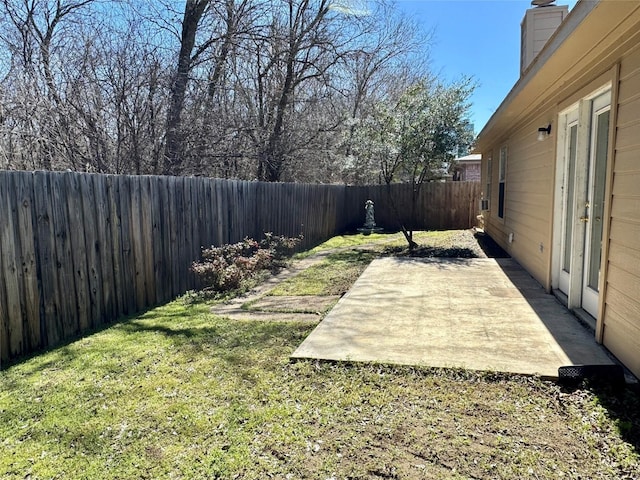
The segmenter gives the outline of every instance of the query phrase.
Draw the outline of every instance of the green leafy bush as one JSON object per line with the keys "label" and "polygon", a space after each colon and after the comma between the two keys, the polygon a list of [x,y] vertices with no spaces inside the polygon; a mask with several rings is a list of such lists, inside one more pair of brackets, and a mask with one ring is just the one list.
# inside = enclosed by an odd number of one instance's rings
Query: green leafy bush
{"label": "green leafy bush", "polygon": [[302,236],[293,238],[266,233],[264,239],[259,242],[249,237],[240,242],[216,247],[203,248],[201,261],[193,262],[190,271],[194,272],[206,289],[210,289],[221,292],[239,288],[243,281],[252,277],[259,271],[273,268],[282,264],[284,259],[292,252],[301,240]]}

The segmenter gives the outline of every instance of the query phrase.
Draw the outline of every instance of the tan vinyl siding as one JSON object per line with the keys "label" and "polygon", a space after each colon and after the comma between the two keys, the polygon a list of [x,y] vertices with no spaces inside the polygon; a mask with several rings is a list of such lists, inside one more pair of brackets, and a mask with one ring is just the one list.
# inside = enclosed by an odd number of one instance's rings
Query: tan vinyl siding
{"label": "tan vinyl siding", "polygon": [[637,376],[640,375],[640,357],[638,354],[638,345],[637,338],[640,333],[636,328],[628,328],[630,324],[623,314],[618,313],[615,309],[619,306],[617,304],[613,307],[607,305],[606,312],[606,316],[611,324],[616,324],[616,329],[608,327],[606,323],[604,332],[605,338],[605,346],[628,368]]}
{"label": "tan vinyl siding", "polygon": [[534,57],[541,51],[549,39],[555,32],[558,26],[563,20],[566,14],[563,10],[558,11],[554,11],[547,13],[549,11],[542,10],[543,14],[538,15],[538,18],[535,24],[534,30],[533,53]]}
{"label": "tan vinyl siding", "polygon": [[[543,142],[537,142],[537,130],[539,126],[547,124],[554,114],[550,113],[532,122],[528,123],[507,140],[494,146],[493,158],[499,158],[500,147],[507,145],[505,211],[503,219],[497,218],[498,180],[496,171],[492,180],[492,201],[491,214],[486,227],[489,234],[514,258],[530,272],[532,276],[548,289],[548,272],[550,268],[550,257],[549,253],[552,224],[553,178],[553,160],[555,152],[555,133]],[[510,245],[507,240],[510,233],[514,233],[514,241]]]}
{"label": "tan vinyl siding", "polygon": [[622,152],[626,152],[631,151],[637,155],[637,153],[640,148],[640,138],[638,138],[638,133],[640,130],[640,122],[629,125],[620,127],[619,126],[617,133],[617,147]]}
{"label": "tan vinyl siding", "polygon": [[638,111],[640,111],[640,89],[638,93],[625,97],[626,102],[623,104],[619,104],[618,117],[618,124],[619,128],[630,127],[632,128],[640,122],[640,118],[638,116]]}
{"label": "tan vinyl siding", "polygon": [[637,375],[640,375],[640,50],[637,49],[621,61],[619,91],[617,131],[613,169],[613,181],[611,203],[611,220],[606,294],[605,305],[603,342],[615,355]]}

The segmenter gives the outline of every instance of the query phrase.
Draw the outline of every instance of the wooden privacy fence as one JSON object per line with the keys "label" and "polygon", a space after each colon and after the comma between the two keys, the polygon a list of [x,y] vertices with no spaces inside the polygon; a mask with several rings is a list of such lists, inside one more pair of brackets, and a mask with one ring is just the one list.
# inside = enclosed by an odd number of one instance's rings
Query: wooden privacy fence
{"label": "wooden privacy fence", "polygon": [[[364,202],[370,197],[376,204],[376,221],[385,229],[394,230],[398,225],[388,201],[386,186],[364,187],[270,183],[178,177],[98,175],[67,172],[0,172],[0,363],[59,343],[128,315],[170,300],[196,286],[196,278],[188,272],[190,264],[200,257],[201,247],[236,242],[247,236],[261,238],[264,232],[290,236],[304,234],[303,246],[308,247],[364,223]],[[415,228],[439,229],[471,227],[474,223],[479,193],[479,184],[455,183],[423,185]],[[393,185],[392,191],[401,212],[409,212],[407,185]]]}
{"label": "wooden privacy fence", "polygon": [[291,236],[303,233],[305,246],[316,244],[343,230],[344,186],[281,184],[174,177],[122,176],[50,172],[0,172],[0,270],[2,277],[0,288],[0,362],[58,343],[121,317],[169,300],[195,286],[195,279],[188,271],[191,262],[199,258],[201,247],[239,241],[246,236],[260,238],[265,231]]}
{"label": "wooden privacy fence", "polygon": [[[376,223],[387,230],[399,230],[401,220],[407,228],[426,230],[466,229],[476,225],[476,217],[479,213],[479,202],[481,194],[480,182],[431,182],[420,186],[416,204],[415,218],[411,218],[412,190],[411,185],[401,184],[349,187],[347,190],[345,203],[351,207],[359,205],[360,210],[348,209],[347,225],[351,228],[363,224],[365,200],[370,199],[374,202]],[[396,208],[394,212],[391,197]]]}

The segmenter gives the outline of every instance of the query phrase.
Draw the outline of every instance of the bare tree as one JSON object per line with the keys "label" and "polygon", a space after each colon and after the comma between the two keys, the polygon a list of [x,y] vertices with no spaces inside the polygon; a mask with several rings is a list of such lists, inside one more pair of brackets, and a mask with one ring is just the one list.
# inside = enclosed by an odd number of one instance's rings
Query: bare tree
{"label": "bare tree", "polygon": [[358,8],[345,0],[189,0],[120,1],[107,4],[88,0],[0,0],[0,165],[6,168],[36,168],[144,174],[189,174],[278,181],[334,182],[338,181],[363,182],[377,178],[370,158],[359,154],[352,139],[381,106],[394,104],[398,88],[422,75],[422,65],[411,56],[424,47],[424,35],[383,0]]}
{"label": "bare tree", "polygon": [[180,156],[182,152],[181,131],[181,115],[184,108],[185,95],[190,72],[198,56],[204,51],[202,47],[193,52],[195,45],[198,27],[205,12],[211,0],[186,0],[182,25],[181,41],[176,70],[172,82],[170,103],[167,117],[165,157],[163,174],[176,174],[180,172]]}
{"label": "bare tree", "polygon": [[[32,146],[37,145],[38,166],[54,168],[66,146],[63,141],[63,134],[69,130],[69,122],[66,106],[60,92],[60,79],[59,71],[54,71],[52,57],[66,51],[64,37],[70,33],[72,25],[81,21],[81,14],[94,0],[58,1],[28,0],[17,2],[4,0],[0,7],[5,19],[2,40],[8,47],[11,55],[12,73],[16,93],[21,93],[12,100],[20,103],[31,97],[28,103],[38,105],[37,111],[29,118],[22,117],[21,123],[24,130],[17,135],[24,135],[20,143]],[[37,155],[30,147],[30,155]]]}
{"label": "bare tree", "polygon": [[342,54],[340,43],[344,37],[340,33],[338,17],[332,12],[330,0],[284,0],[285,10],[280,18],[276,18],[273,25],[275,43],[271,44],[270,51],[275,52],[265,70],[272,71],[277,80],[274,91],[275,96],[269,115],[270,119],[268,135],[265,143],[259,151],[258,178],[268,181],[279,181],[283,172],[287,150],[287,145],[285,141],[285,122],[294,102],[296,91],[304,83],[313,80],[324,81],[328,72],[336,63]]}
{"label": "bare tree", "polygon": [[[353,138],[358,124],[372,114],[378,105],[391,104],[397,101],[399,93],[418,80],[428,74],[428,54],[432,33],[421,31],[416,22],[402,15],[393,15],[389,5],[381,4],[375,15],[373,24],[362,41],[362,46],[350,53],[345,63],[346,77],[345,82],[347,86],[345,94],[349,111],[349,118],[344,145],[344,153],[348,160],[352,156]],[[352,183],[372,182],[366,172],[373,169],[360,165],[353,167]]]}

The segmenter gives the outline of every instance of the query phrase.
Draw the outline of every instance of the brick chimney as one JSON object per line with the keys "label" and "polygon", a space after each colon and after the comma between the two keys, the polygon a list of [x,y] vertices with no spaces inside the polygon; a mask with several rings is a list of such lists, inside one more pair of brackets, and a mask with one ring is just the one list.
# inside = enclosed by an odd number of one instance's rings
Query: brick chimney
{"label": "brick chimney", "polygon": [[522,75],[557,29],[568,14],[568,5],[558,6],[553,4],[555,0],[533,0],[532,3],[535,7],[527,10],[521,24],[521,57],[520,74]]}

